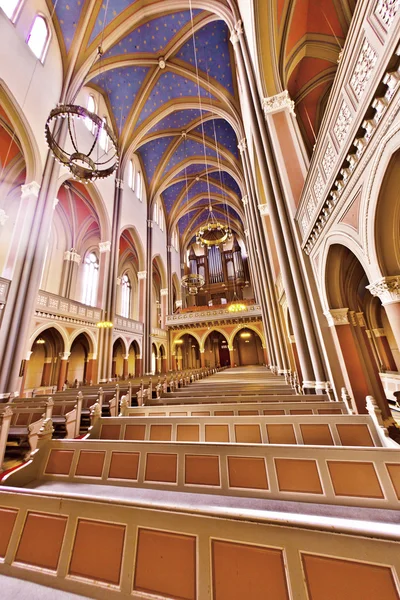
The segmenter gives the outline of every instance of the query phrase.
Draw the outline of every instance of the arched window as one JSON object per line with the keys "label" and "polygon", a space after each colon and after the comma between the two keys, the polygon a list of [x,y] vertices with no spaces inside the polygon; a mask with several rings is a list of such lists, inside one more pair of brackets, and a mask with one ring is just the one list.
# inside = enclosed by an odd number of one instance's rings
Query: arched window
{"label": "arched window", "polygon": [[133,191],[135,187],[135,166],[133,160],[131,159],[128,164],[128,185]]}
{"label": "arched window", "polygon": [[[109,139],[106,131],[104,127],[102,127],[100,131],[99,140],[99,144],[102,149],[107,153],[108,151],[108,141]],[[103,117],[103,124],[107,126],[107,117]]]}
{"label": "arched window", "polygon": [[21,4],[21,0],[0,0],[0,7],[4,12],[9,19],[13,21],[15,17],[20,4]]}
{"label": "arched window", "polygon": [[29,35],[27,41],[28,45],[37,58],[43,62],[45,54],[48,44],[50,33],[48,25],[45,18],[40,15],[36,15]]}
{"label": "arched window", "polygon": [[142,172],[138,171],[136,173],[136,194],[140,201],[142,201],[142,178],[141,173]]}
{"label": "arched window", "polygon": [[130,318],[131,312],[131,295],[132,289],[131,285],[130,280],[127,274],[124,274],[121,281],[121,316],[126,318]]}
{"label": "arched window", "polygon": [[[96,103],[93,95],[91,93],[88,97],[87,106],[87,110],[90,112],[95,113],[96,111]],[[91,119],[87,117],[85,120],[86,127],[93,133],[95,132],[95,125]]]}
{"label": "arched window", "polygon": [[97,255],[93,252],[91,252],[86,255],[84,266],[83,294],[82,302],[87,305],[94,306],[96,305],[97,298],[97,294],[99,275],[99,261]]}
{"label": "arched window", "polygon": [[164,214],[163,209],[161,204],[160,203],[159,210],[159,226],[162,232],[163,230],[164,232]]}

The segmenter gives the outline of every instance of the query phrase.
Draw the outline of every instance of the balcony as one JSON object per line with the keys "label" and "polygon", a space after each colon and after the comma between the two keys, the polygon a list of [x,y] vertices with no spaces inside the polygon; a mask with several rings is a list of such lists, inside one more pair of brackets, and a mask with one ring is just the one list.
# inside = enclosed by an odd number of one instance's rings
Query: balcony
{"label": "balcony", "polygon": [[121,330],[128,333],[134,333],[143,334],[143,323],[135,320],[116,315],[114,322],[114,329]]}
{"label": "balcony", "polygon": [[222,305],[218,307],[197,307],[191,312],[189,308],[184,312],[177,313],[166,317],[166,325],[171,329],[181,328],[181,326],[194,325],[199,326],[203,323],[208,324],[211,322],[222,322],[226,323],[231,322],[260,320],[261,316],[261,307],[256,304],[248,304],[245,310],[239,312],[233,313],[229,311],[229,305]]}
{"label": "balcony", "polygon": [[35,310],[37,316],[43,317],[54,318],[69,322],[91,326],[95,326],[97,322],[101,320],[101,310],[95,307],[91,307],[75,301],[50,293],[40,290],[37,297]]}

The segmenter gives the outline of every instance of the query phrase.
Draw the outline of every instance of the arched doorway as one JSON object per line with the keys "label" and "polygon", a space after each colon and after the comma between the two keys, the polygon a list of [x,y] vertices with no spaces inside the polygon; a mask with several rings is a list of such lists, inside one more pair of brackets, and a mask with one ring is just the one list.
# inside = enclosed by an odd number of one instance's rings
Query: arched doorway
{"label": "arched doorway", "polygon": [[120,338],[114,341],[113,348],[112,373],[112,378],[123,378],[124,367],[125,346]]}
{"label": "arched doorway", "polygon": [[158,353],[156,345],[153,342],[152,346],[151,361],[151,372],[152,374],[156,374],[158,365],[157,366]]}
{"label": "arched doorway", "polygon": [[138,344],[136,341],[132,341],[129,348],[128,359],[128,378],[132,378],[136,376],[137,366],[137,360],[140,355],[140,349]]}
{"label": "arched doorway", "polygon": [[187,370],[200,368],[200,350],[198,341],[190,334],[184,334],[180,339],[176,341],[176,358],[178,370]]}
{"label": "arched doorway", "polygon": [[234,364],[239,366],[254,365],[262,365],[264,362],[264,357],[261,339],[259,335],[253,330],[246,328],[244,328],[236,333],[233,342]]}
{"label": "arched doorway", "polygon": [[26,391],[41,387],[57,385],[60,368],[60,356],[65,351],[63,337],[56,329],[52,327],[41,332],[35,339],[31,348],[32,353],[27,364],[27,369],[24,387]]}
{"label": "arched doorway", "polygon": [[167,356],[165,348],[163,344],[161,344],[159,350],[160,370],[162,374],[166,374],[167,372]]}
{"label": "arched doorway", "polygon": [[371,308],[373,301],[371,294],[367,288],[369,282],[363,267],[353,252],[345,246],[338,244],[333,244],[329,249],[326,265],[325,279],[326,293],[329,309],[326,313],[341,362],[345,368],[344,375],[350,396],[354,399],[354,409],[359,413],[366,413],[366,396],[373,395],[377,401],[385,417],[391,416],[379,375],[380,361],[371,331],[374,327],[371,323]]}
{"label": "arched doorway", "polygon": [[84,333],[80,333],[74,340],[71,346],[69,360],[68,373],[67,373],[70,384],[77,381],[80,383],[87,383],[86,371],[89,358],[90,348],[89,342],[87,337]]}
{"label": "arched doorway", "polygon": [[230,365],[230,359],[228,342],[225,336],[220,331],[211,331],[204,343],[205,353],[205,364],[207,367],[228,366]]}

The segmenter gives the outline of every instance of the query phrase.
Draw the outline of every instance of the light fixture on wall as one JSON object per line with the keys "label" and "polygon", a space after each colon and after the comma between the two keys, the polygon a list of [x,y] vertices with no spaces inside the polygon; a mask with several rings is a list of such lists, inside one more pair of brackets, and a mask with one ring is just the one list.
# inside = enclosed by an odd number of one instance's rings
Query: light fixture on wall
{"label": "light fixture on wall", "polygon": [[113,327],[113,323],[108,321],[101,321],[96,323],[96,327],[101,328],[111,328]]}
{"label": "light fixture on wall", "polygon": [[39,338],[36,340],[36,344],[40,345],[44,345],[45,344],[45,340],[43,338]]}
{"label": "light fixture on wall", "polygon": [[175,342],[176,345],[181,345],[185,342],[181,339],[177,340]]}

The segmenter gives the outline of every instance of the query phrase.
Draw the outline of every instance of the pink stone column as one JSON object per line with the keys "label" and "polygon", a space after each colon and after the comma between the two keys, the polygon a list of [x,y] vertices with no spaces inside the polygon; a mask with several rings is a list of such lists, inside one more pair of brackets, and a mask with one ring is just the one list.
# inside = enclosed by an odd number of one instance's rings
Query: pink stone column
{"label": "pink stone column", "polygon": [[168,307],[168,289],[166,288],[160,290],[161,298],[161,329],[166,329],[166,319]]}
{"label": "pink stone column", "polygon": [[139,298],[139,322],[144,323],[146,311],[146,285],[147,271],[138,272]]}
{"label": "pink stone column", "polygon": [[400,275],[384,277],[372,284],[367,286],[372,295],[379,297],[380,300],[385,310],[398,347],[400,350]]}

